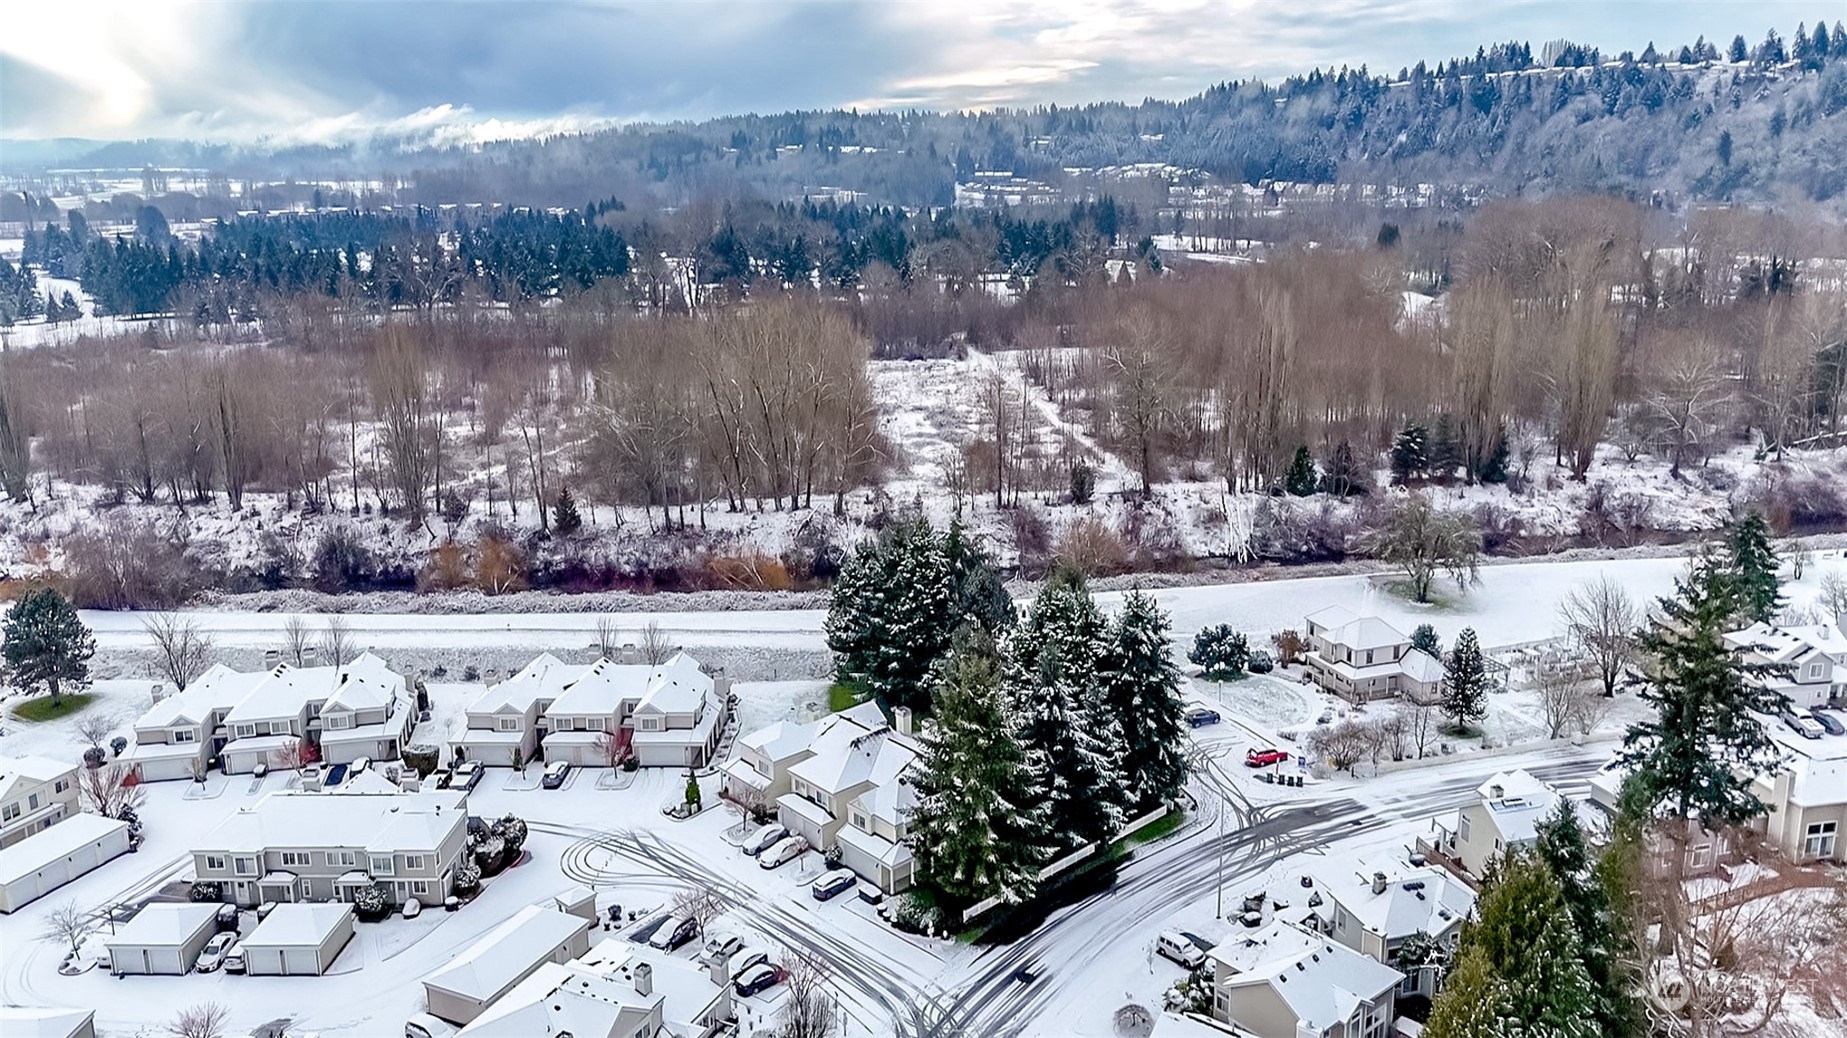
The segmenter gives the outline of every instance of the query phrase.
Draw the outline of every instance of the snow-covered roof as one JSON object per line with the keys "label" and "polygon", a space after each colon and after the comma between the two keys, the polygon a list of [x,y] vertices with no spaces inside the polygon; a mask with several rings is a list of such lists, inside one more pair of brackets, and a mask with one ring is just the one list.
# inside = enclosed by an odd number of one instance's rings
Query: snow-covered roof
{"label": "snow-covered roof", "polygon": [[271,671],[239,672],[220,664],[215,664],[184,689],[173,693],[156,702],[136,722],[136,728],[162,728],[186,723],[203,725],[213,710],[229,710],[249,696],[251,691],[270,676]]}
{"label": "snow-covered roof", "polygon": [[64,763],[44,757],[28,755],[20,757],[0,756],[0,801],[10,797],[16,788],[22,788],[28,784],[42,784],[75,771],[77,766],[73,763]]}
{"label": "snow-covered roof", "polygon": [[403,791],[376,768],[370,768],[353,776],[349,771],[349,777],[327,792],[337,795],[390,794],[399,793]]}
{"label": "snow-covered roof", "polygon": [[466,794],[458,789],[410,793],[330,795],[320,793],[283,791],[269,793],[253,805],[237,810],[197,843],[199,851],[260,851],[272,848],[362,848],[382,852],[437,850],[466,820]]}
{"label": "snow-covered roof", "polygon": [[0,1006],[0,1032],[11,1038],[75,1038],[78,1034],[92,1033],[94,1010],[51,1007],[34,1007]]}
{"label": "snow-covered roof", "polygon": [[652,668],[644,664],[620,664],[601,658],[585,670],[579,677],[560,692],[545,712],[547,716],[588,715],[615,715],[625,701],[638,701],[646,691]]}
{"label": "snow-covered roof", "polygon": [[1402,981],[1404,975],[1365,956],[1282,921],[1276,921],[1248,936],[1234,936],[1208,953],[1217,963],[1219,984],[1232,987],[1267,983],[1301,1023],[1317,1033],[1332,1025],[1345,1022],[1359,1006],[1381,996]]}
{"label": "snow-covered roof", "polygon": [[1409,638],[1383,619],[1375,616],[1364,616],[1331,629],[1327,637],[1332,642],[1360,651],[1390,647],[1408,642]]}
{"label": "snow-covered roof", "polygon": [[[702,1034],[705,1028],[686,1026],[706,1015],[723,991],[706,972],[690,962],[624,941],[604,940],[582,958],[568,963],[545,963],[498,1000],[459,1033],[458,1038],[538,1038],[542,1036],[634,1034],[657,1006],[670,1034]],[[635,966],[645,963],[651,970],[650,994],[642,995],[636,989]]]}
{"label": "snow-covered roof", "polygon": [[352,905],[341,903],[294,902],[278,904],[241,943],[247,947],[317,947],[353,916]]}
{"label": "snow-covered roof", "polygon": [[1358,619],[1358,614],[1344,606],[1331,605],[1307,614],[1305,618],[1308,623],[1327,628],[1339,628]]}
{"label": "snow-covered roof", "polygon": [[779,761],[808,750],[815,737],[817,725],[813,723],[799,723],[791,721],[779,721],[739,737],[737,741],[740,748],[756,750],[772,761]]}
{"label": "snow-covered roof", "polygon": [[907,823],[918,801],[914,785],[910,782],[899,779],[882,781],[856,799],[863,809],[873,818],[896,827]]}
{"label": "snow-covered roof", "polygon": [[354,711],[383,709],[404,698],[405,688],[401,679],[390,681],[381,679],[374,675],[350,675],[323,704],[323,711],[339,708]]}
{"label": "snow-covered roof", "polygon": [[1847,661],[1847,636],[1835,625],[1823,624],[1783,626],[1760,622],[1742,630],[1725,634],[1724,641],[1733,649],[1747,649],[1774,664],[1790,664],[1813,651],[1818,651],[1837,661]]}
{"label": "snow-covered roof", "polygon": [[544,653],[531,661],[517,674],[484,690],[466,708],[468,713],[493,713],[505,710],[522,714],[536,702],[542,700],[553,700],[590,668],[582,665],[566,665],[549,653]]}
{"label": "snow-covered roof", "polygon": [[1428,653],[1420,649],[1412,648],[1397,662],[1401,671],[1412,680],[1427,684],[1433,684],[1444,679],[1445,671],[1442,663]]}
{"label": "snow-covered roof", "polygon": [[1388,879],[1383,892],[1373,893],[1373,880],[1363,875],[1355,875],[1327,884],[1328,894],[1367,931],[1380,935],[1387,941],[1398,940],[1418,932],[1439,935],[1460,925],[1474,908],[1476,893],[1443,868],[1427,866],[1410,870]]}
{"label": "snow-covered roof", "polygon": [[[403,679],[391,672],[382,659],[369,652],[342,666],[300,667],[282,663],[269,672],[266,679],[258,682],[223,718],[226,724],[293,717],[298,716],[307,705],[318,701],[324,706],[335,699],[345,684],[360,681],[403,688]],[[367,699],[377,693],[373,692],[355,692],[356,699]]]}
{"label": "snow-covered roof", "polygon": [[650,675],[646,692],[636,708],[637,712],[647,710],[665,713],[693,713],[699,710],[706,696],[712,692],[715,683],[694,658],[683,652],[678,652]]}
{"label": "snow-covered roof", "polygon": [[849,824],[841,827],[836,834],[836,840],[890,867],[895,871],[914,856],[909,846],[903,843],[895,843],[880,836],[855,827]]}
{"label": "snow-covered roof", "polygon": [[830,794],[840,793],[869,782],[877,785],[894,780],[917,759],[915,744],[886,727],[869,731],[857,723],[837,717],[815,740],[813,756],[791,767],[790,774]]}
{"label": "snow-covered roof", "polygon": [[1556,792],[1549,786],[1525,771],[1518,770],[1498,773],[1478,787],[1477,795],[1481,797],[1504,841],[1511,844],[1536,838],[1538,824],[1551,814],[1557,798]]}
{"label": "snow-covered roof", "polygon": [[128,823],[94,814],[82,813],[72,816],[6,848],[0,850],[0,885],[9,884],[33,873],[99,840],[128,829]]}
{"label": "snow-covered roof", "polygon": [[485,1002],[499,995],[590,924],[583,918],[566,914],[553,908],[533,905],[523,908],[424,979],[425,985],[456,995]]}
{"label": "snow-covered roof", "polygon": [[104,943],[112,947],[163,947],[183,945],[204,929],[214,927],[219,906],[214,903],[154,903],[146,905]]}

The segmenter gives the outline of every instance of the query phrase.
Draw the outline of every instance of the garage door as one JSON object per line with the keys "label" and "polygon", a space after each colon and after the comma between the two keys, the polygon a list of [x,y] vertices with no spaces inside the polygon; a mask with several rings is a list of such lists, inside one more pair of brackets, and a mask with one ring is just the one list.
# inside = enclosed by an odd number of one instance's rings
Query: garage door
{"label": "garage door", "polygon": [[287,948],[282,950],[283,971],[287,975],[318,975],[317,951],[313,948]]}
{"label": "garage door", "polygon": [[247,970],[252,973],[275,975],[284,973],[282,955],[279,949],[272,948],[248,949]]}

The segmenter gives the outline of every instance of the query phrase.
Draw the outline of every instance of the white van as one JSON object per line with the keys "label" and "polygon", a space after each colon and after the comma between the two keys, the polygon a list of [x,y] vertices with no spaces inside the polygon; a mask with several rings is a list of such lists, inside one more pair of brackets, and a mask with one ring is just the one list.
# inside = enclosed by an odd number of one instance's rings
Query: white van
{"label": "white van", "polygon": [[407,1019],[405,1027],[405,1038],[449,1038],[457,1033],[457,1028],[429,1013],[418,1013]]}
{"label": "white van", "polygon": [[1189,970],[1201,968],[1206,962],[1206,952],[1185,935],[1172,931],[1164,931],[1158,935],[1156,950],[1159,955]]}

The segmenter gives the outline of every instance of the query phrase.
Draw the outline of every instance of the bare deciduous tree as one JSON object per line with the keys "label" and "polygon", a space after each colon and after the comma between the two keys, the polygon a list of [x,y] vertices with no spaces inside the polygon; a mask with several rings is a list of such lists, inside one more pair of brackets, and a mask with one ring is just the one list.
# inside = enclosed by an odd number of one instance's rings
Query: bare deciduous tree
{"label": "bare deciduous tree", "polygon": [[1547,727],[1547,738],[1559,739],[1579,714],[1579,704],[1582,697],[1582,684],[1567,667],[1544,662],[1536,667],[1531,678],[1531,686],[1535,692]]}
{"label": "bare deciduous tree", "polygon": [[1730,397],[1728,356],[1716,341],[1704,336],[1687,336],[1676,331],[1664,363],[1655,365],[1653,381],[1644,398],[1648,414],[1657,421],[1666,440],[1671,460],[1670,474],[1678,477],[1691,449],[1708,444],[1725,416]]}
{"label": "bare deciduous tree", "polygon": [[113,728],[113,722],[109,717],[94,713],[84,715],[77,725],[77,733],[93,748],[100,748],[102,744]]}
{"label": "bare deciduous tree", "polygon": [[670,913],[674,918],[691,919],[697,923],[701,934],[726,910],[726,904],[714,888],[702,885],[686,889],[677,893],[670,902]]}
{"label": "bare deciduous tree", "polygon": [[296,614],[289,617],[283,628],[284,638],[283,656],[285,661],[297,667],[305,665],[308,652],[313,645],[314,641],[310,626],[302,615]]}
{"label": "bare deciduous tree", "polygon": [[1404,568],[1409,576],[1416,601],[1427,602],[1438,571],[1448,573],[1461,588],[1479,580],[1479,566],[1483,542],[1479,531],[1468,518],[1435,508],[1424,495],[1413,493],[1393,507],[1384,527],[1372,540],[1372,549],[1379,558]]}
{"label": "bare deciduous tree", "polygon": [[356,648],[353,642],[351,627],[345,617],[339,614],[332,614],[327,617],[323,627],[320,648],[326,664],[337,667],[343,666],[356,655]]}
{"label": "bare deciduous tree", "polygon": [[836,1006],[827,986],[828,970],[824,963],[813,955],[793,954],[784,958],[786,999],[780,1013],[782,1038],[827,1038],[833,1031],[836,1020]]}
{"label": "bare deciduous tree", "polygon": [[1605,575],[1582,586],[1570,593],[1559,606],[1559,614],[1569,641],[1595,665],[1605,697],[1614,697],[1618,681],[1636,653],[1635,633],[1642,620],[1639,610],[1620,585]]}
{"label": "bare deciduous tree", "polygon": [[41,927],[41,936],[44,940],[66,946],[71,954],[75,954],[81,946],[84,938],[93,930],[93,923],[88,913],[81,910],[73,899],[53,908],[44,917]]}
{"label": "bare deciduous tree", "polygon": [[168,1032],[176,1038],[224,1038],[228,1012],[224,1005],[215,1002],[198,1004],[181,1010],[167,1026]]}
{"label": "bare deciduous tree", "polygon": [[1818,605],[1837,622],[1847,621],[1847,577],[1838,572],[1829,572],[1822,577],[1819,588]]}
{"label": "bare deciduous tree", "polygon": [[657,621],[650,621],[642,630],[638,645],[642,661],[652,666],[658,666],[667,662],[679,649],[670,636]]}
{"label": "bare deciduous tree", "polygon": [[1437,704],[1408,701],[1401,706],[1400,713],[1405,720],[1406,735],[1419,760],[1425,757],[1430,746],[1434,744],[1441,729],[1442,717]]}
{"label": "bare deciduous tree", "polygon": [[596,635],[600,658],[614,659],[620,647],[620,630],[613,616],[601,615],[596,618]]}
{"label": "bare deciduous tree", "polygon": [[80,771],[78,783],[81,798],[96,813],[108,818],[119,818],[124,809],[139,808],[146,798],[137,769],[125,763],[117,762],[98,768],[87,768]]}
{"label": "bare deciduous tree", "polygon": [[158,674],[173,683],[176,690],[183,690],[209,667],[213,647],[209,638],[194,620],[172,613],[160,613],[142,619],[142,627],[153,643]]}

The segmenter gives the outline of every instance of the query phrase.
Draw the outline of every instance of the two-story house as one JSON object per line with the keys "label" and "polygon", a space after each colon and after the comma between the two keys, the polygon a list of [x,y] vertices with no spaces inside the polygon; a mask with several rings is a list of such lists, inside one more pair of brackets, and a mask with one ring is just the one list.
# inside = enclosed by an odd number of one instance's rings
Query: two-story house
{"label": "two-story house", "polygon": [[1472,876],[1481,877],[1487,864],[1503,856],[1511,849],[1531,847],[1537,840],[1537,826],[1553,813],[1560,794],[1550,786],[1521,769],[1496,774],[1476,790],[1477,799],[1458,810],[1453,827],[1435,821],[1436,837],[1433,843],[1420,838],[1419,843],[1454,862]]}
{"label": "two-story house", "polygon": [[1385,1038],[1394,1023],[1396,995],[1404,978],[1398,971],[1309,930],[1278,920],[1247,934],[1236,934],[1208,952],[1214,966],[1212,1016],[1261,1038]]}
{"label": "two-story house", "polygon": [[778,821],[820,851],[839,846],[842,864],[890,894],[911,886],[915,865],[908,845],[909,819],[916,797],[907,777],[918,760],[919,749],[910,732],[910,711],[895,711],[895,727],[887,723],[876,704],[867,703],[804,725],[782,722],[740,738],[738,754],[724,769],[725,790],[746,803],[775,803]]}
{"label": "two-story house", "polygon": [[1759,823],[1768,842],[1791,860],[1801,862],[1824,861],[1847,863],[1847,738],[1831,736],[1818,740],[1803,739],[1779,725],[1770,725],[1770,735],[1784,748],[1783,762],[1773,771],[1752,777],[1752,790],[1770,809]]}
{"label": "two-story house", "polygon": [[269,901],[352,901],[359,888],[376,886],[386,890],[395,903],[411,897],[439,902],[451,892],[455,872],[467,851],[466,795],[458,790],[411,793],[336,793],[274,792],[232,815],[199,840],[193,854],[198,881],[221,883],[227,900],[247,906]]}
{"label": "two-story house", "polygon": [[1338,943],[1405,974],[1398,995],[1436,996],[1441,969],[1435,961],[1406,963],[1399,956],[1406,943],[1422,935],[1454,951],[1463,925],[1475,908],[1476,892],[1442,867],[1426,866],[1400,871],[1395,877],[1378,870],[1369,877],[1355,873],[1319,885],[1324,900],[1313,916],[1315,927]]}
{"label": "two-story house", "polygon": [[1783,693],[1797,711],[1847,702],[1847,637],[1838,626],[1830,624],[1782,626],[1760,622],[1744,629],[1724,635],[1725,645],[1742,653],[1746,662],[1777,667],[1781,673],[1761,678],[1765,685]]}
{"label": "two-story house", "polygon": [[564,963],[546,962],[492,1004],[458,1033],[458,1038],[531,1038],[548,1035],[582,1038],[709,1038],[735,1030],[732,986],[722,956],[705,965],[624,940],[606,939],[578,958]]}
{"label": "two-story house", "polygon": [[0,755],[0,848],[9,847],[79,812],[77,775],[78,767],[39,756],[9,757]]}
{"label": "two-story house", "polygon": [[578,765],[607,764],[607,735],[625,744],[641,766],[703,767],[710,762],[729,714],[729,680],[709,676],[694,658],[681,651],[659,666],[599,660],[567,688],[543,711],[547,733],[542,746],[547,764],[562,760]]}
{"label": "two-story house", "polygon": [[273,765],[296,743],[310,744],[326,763],[348,763],[359,758],[397,758],[416,721],[409,684],[377,656],[367,652],[343,666],[297,667],[284,663],[264,671],[238,672],[218,664],[182,691],[155,702],[135,723],[135,745],[124,757],[140,768],[143,781],[187,778],[203,771],[215,757],[226,773],[250,773],[258,764]]}
{"label": "two-story house", "polygon": [[1412,647],[1409,638],[1385,621],[1375,616],[1361,616],[1339,605],[1319,609],[1305,618],[1308,646],[1303,659],[1310,681],[1323,689],[1356,703],[1402,695],[1421,703],[1434,703],[1440,698],[1444,672],[1443,664],[1430,654]]}
{"label": "two-story house", "polygon": [[489,686],[466,706],[466,729],[450,743],[456,755],[491,766],[511,766],[516,750],[522,763],[538,759],[540,742],[545,734],[545,713],[564,690],[590,670],[589,665],[568,665],[546,652],[532,660],[514,676]]}

